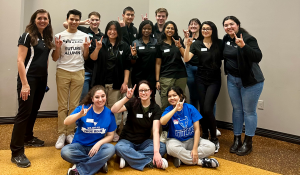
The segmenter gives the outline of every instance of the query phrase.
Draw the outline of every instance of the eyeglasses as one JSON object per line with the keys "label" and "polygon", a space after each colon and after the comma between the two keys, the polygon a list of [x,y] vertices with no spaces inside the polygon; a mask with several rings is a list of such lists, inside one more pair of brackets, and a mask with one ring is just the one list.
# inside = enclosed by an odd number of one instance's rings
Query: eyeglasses
{"label": "eyeglasses", "polygon": [[149,91],[151,89],[143,89],[139,90],[139,93],[144,93],[145,91],[145,93]]}
{"label": "eyeglasses", "polygon": [[205,32],[212,30],[211,28],[202,28],[202,31],[207,31]]}

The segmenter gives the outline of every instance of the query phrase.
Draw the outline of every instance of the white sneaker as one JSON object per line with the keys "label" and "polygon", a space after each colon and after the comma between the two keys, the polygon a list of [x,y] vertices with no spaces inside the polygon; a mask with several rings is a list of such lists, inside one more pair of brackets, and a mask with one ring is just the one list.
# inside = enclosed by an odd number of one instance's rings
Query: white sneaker
{"label": "white sneaker", "polygon": [[219,167],[219,162],[214,158],[205,158],[201,159],[198,159],[198,165],[202,166],[203,167],[211,168],[215,168]]}
{"label": "white sneaker", "polygon": [[115,131],[114,136],[112,141],[114,142],[118,142],[119,138],[120,138],[118,134],[117,134]]}
{"label": "white sneaker", "polygon": [[126,165],[126,161],[122,158],[120,158],[120,167],[121,169],[125,167]]}
{"label": "white sneaker", "polygon": [[60,149],[64,147],[66,138],[65,134],[61,134],[58,138],[58,139],[55,145],[56,149]]}
{"label": "white sneaker", "polygon": [[168,161],[164,158],[162,158],[162,169],[164,169],[168,168]]}
{"label": "white sneaker", "polygon": [[166,143],[167,139],[168,132],[166,131],[162,131],[160,138],[160,142],[165,143]]}
{"label": "white sneaker", "polygon": [[221,136],[221,132],[217,129],[216,130],[216,136]]}
{"label": "white sneaker", "polygon": [[66,137],[66,142],[70,144],[72,143],[74,136],[74,134],[71,134]]}

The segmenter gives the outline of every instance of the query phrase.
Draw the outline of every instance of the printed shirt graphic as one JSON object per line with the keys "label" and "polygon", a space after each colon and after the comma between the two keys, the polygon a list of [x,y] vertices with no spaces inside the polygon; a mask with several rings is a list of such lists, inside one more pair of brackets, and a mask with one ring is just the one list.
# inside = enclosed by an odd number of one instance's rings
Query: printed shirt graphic
{"label": "printed shirt graphic", "polygon": [[[194,128],[193,123],[200,120],[202,117],[201,115],[195,107],[189,104],[185,103],[184,103],[182,111],[179,111],[174,114],[167,124],[169,126],[168,137],[169,138],[174,138],[181,141],[185,141],[189,139],[194,137]],[[162,115],[163,116],[170,112],[172,109],[173,111],[173,106],[168,106],[165,110]]]}
{"label": "printed shirt graphic", "polygon": [[[112,112],[106,107],[104,107],[104,110],[99,114],[95,113],[92,108],[88,111],[87,115],[81,118],[76,121],[77,129],[72,143],[79,143],[84,146],[92,146],[96,144],[97,142],[103,138],[107,132],[112,132],[117,128],[115,118]],[[74,114],[81,112],[82,106],[78,106],[72,113],[71,115]],[[84,106],[84,108],[87,108],[91,105],[86,105],[88,106]]]}
{"label": "printed shirt graphic", "polygon": [[85,42],[85,38],[87,38],[88,43],[90,40],[89,36],[85,33],[82,32],[78,30],[78,31],[74,33],[70,33],[66,30],[62,32],[55,35],[55,37],[58,39],[60,35],[63,42],[61,49],[60,57],[57,61],[57,68],[58,68],[71,72],[75,72],[84,69],[84,59],[83,54],[84,48],[83,43]]}

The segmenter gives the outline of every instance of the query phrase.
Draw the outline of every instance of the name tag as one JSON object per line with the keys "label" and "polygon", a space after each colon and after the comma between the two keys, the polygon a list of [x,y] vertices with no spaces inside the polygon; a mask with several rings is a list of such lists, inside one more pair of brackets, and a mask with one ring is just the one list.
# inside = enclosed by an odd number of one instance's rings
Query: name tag
{"label": "name tag", "polygon": [[146,48],[144,47],[146,46],[142,46],[138,48],[141,50]]}
{"label": "name tag", "polygon": [[133,34],[134,37],[136,37],[136,34]]}
{"label": "name tag", "polygon": [[229,41],[225,44],[230,45],[230,42]]}
{"label": "name tag", "polygon": [[94,123],[94,119],[86,119],[86,122],[89,123]]}
{"label": "name tag", "polygon": [[201,48],[201,51],[207,51],[207,48]]}
{"label": "name tag", "polygon": [[176,119],[174,119],[173,122],[174,124],[178,124],[178,120]]}
{"label": "name tag", "polygon": [[152,46],[152,47],[149,48],[154,49],[156,48]]}
{"label": "name tag", "polygon": [[138,114],[137,113],[136,118],[143,118],[143,114]]}
{"label": "name tag", "polygon": [[170,52],[170,49],[166,49],[165,48],[164,53],[169,52]]}
{"label": "name tag", "polygon": [[89,35],[88,33],[89,37],[93,38],[93,36],[90,32]]}

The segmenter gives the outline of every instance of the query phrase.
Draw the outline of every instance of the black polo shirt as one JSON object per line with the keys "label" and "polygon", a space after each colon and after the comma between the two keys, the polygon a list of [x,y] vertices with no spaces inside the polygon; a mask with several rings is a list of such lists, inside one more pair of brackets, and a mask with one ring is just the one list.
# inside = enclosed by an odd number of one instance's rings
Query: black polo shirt
{"label": "black polo shirt", "polygon": [[[185,65],[181,57],[181,55],[180,50],[176,47],[174,42],[172,42],[172,45],[170,45],[164,42],[160,42],[162,43],[159,45],[158,44],[157,57],[161,59],[161,66],[160,73],[160,77],[170,78],[174,78],[178,79],[179,78],[183,78],[187,77],[187,75]],[[181,45],[183,46],[183,42]]]}
{"label": "black polo shirt", "polygon": [[121,39],[129,45],[131,45],[134,40],[136,40],[137,34],[137,28],[133,26],[133,23],[131,23],[129,27],[127,25],[121,28],[122,31],[122,35],[123,39]]}
{"label": "black polo shirt", "polygon": [[160,32],[159,27],[158,29],[157,22],[154,26],[153,33],[154,33],[154,37],[159,41],[161,40],[161,34],[164,32]]}
{"label": "black polo shirt", "polygon": [[153,87],[155,87],[155,71],[156,57],[157,47],[156,49],[157,40],[154,38],[150,37],[150,41],[146,44],[144,43],[142,38],[135,40],[132,45],[136,44],[137,53],[138,57],[135,64],[132,65],[132,75],[131,73],[132,82],[133,86],[142,80],[146,80],[150,82]]}
{"label": "black polo shirt", "polygon": [[236,77],[240,77],[240,73],[239,72],[237,59],[238,51],[238,47],[236,43],[235,42],[235,38],[230,38],[225,44],[224,46],[223,55],[226,60],[227,58],[227,61],[225,63],[225,69],[232,75]]}
{"label": "black polo shirt", "polygon": [[218,43],[213,43],[212,47],[210,48],[214,47],[214,44],[217,44],[219,49],[216,51],[217,50],[208,49],[203,42],[203,40],[196,40],[196,41],[192,43],[190,51],[192,53],[198,57],[198,65],[197,76],[201,77],[201,79],[210,81],[219,80],[220,80],[221,76],[221,73],[220,68],[222,64],[222,49],[221,51],[222,44],[222,40],[219,40]]}
{"label": "black polo shirt", "polygon": [[[24,64],[25,64],[25,69],[29,61],[32,56],[32,60],[29,67],[27,74],[27,76],[36,77],[48,76],[47,75],[47,66],[48,58],[50,50],[45,44],[45,42],[39,32],[38,37],[38,41],[37,45],[33,46],[30,44],[31,38],[29,34],[30,33],[23,33],[20,37],[18,41],[18,46],[22,45],[28,48],[28,49]],[[18,80],[20,79],[18,73]]]}
{"label": "black polo shirt", "polygon": [[[77,29],[89,35],[91,42],[92,40],[91,44],[91,48],[90,46],[89,51],[90,55],[94,50],[96,47],[95,39],[97,39],[97,41],[100,41],[102,36],[104,36],[103,32],[102,34],[99,28],[98,29],[99,32],[96,34],[89,28],[91,27],[86,28],[88,27],[78,26],[78,28]],[[94,65],[94,61],[89,58],[86,61],[85,59],[84,67],[86,72],[92,73],[93,71]]]}
{"label": "black polo shirt", "polygon": [[135,107],[133,107],[134,103],[134,98],[125,103],[125,106],[128,112],[126,124],[124,126],[122,132],[120,136],[120,139],[125,139],[131,142],[136,144],[140,144],[142,143],[146,140],[150,138],[154,120],[160,120],[162,113],[160,108],[155,102],[151,102],[150,106],[148,111],[144,113],[143,111],[143,107],[141,103]]}

